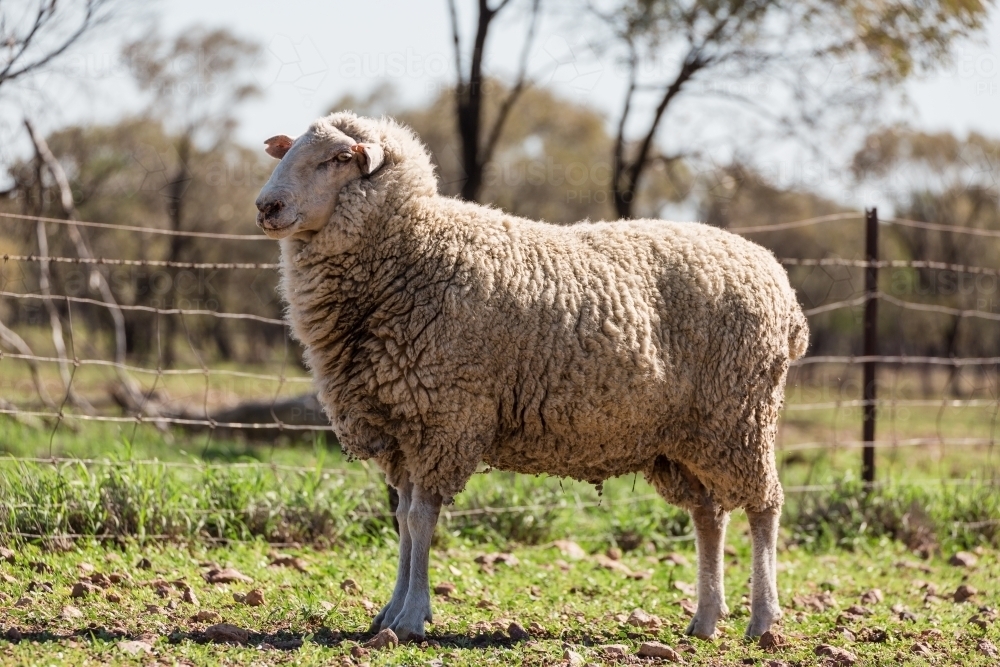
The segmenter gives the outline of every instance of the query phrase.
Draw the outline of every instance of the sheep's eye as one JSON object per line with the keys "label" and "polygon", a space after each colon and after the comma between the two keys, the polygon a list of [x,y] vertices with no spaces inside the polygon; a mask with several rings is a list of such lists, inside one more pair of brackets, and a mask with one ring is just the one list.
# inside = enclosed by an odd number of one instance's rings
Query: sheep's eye
{"label": "sheep's eye", "polygon": [[347,162],[351,160],[353,156],[351,152],[344,151],[338,154],[335,159],[340,162]]}

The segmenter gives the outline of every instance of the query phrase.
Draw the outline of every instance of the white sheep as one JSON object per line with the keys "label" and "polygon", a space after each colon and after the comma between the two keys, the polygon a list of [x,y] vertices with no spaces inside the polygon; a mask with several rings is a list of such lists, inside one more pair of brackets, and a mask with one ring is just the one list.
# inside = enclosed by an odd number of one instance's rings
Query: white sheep
{"label": "white sheep", "polygon": [[270,238],[281,239],[282,287],[294,333],[303,344],[324,405],[343,448],[358,458],[374,458],[399,493],[400,558],[395,590],[371,628],[391,628],[402,639],[421,637],[431,616],[427,558],[440,507],[460,492],[481,461],[503,470],[565,476],[597,484],[613,476],[641,471],[665,499],[691,511],[698,554],[698,607],[687,633],[710,639],[726,609],[723,586],[723,537],[731,509],[746,508],[753,543],[752,602],[748,636],[762,635],[780,615],[776,582],[776,538],[783,495],[774,463],[773,445],[789,361],[805,353],[809,329],[786,274],[769,251],[736,235],[701,224],[642,220],[556,226],[515,217],[498,210],[437,195],[436,178],[427,151],[409,130],[389,119],[373,120],[343,112],[318,120],[296,140],[283,135],[267,140],[267,153],[281,159],[257,200],[259,225]]}

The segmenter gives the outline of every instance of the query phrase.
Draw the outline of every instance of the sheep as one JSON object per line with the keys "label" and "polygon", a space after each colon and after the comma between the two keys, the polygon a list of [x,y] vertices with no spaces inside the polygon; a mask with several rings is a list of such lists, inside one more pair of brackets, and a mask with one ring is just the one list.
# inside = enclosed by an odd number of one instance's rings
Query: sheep
{"label": "sheep", "polygon": [[769,251],[734,234],[702,224],[644,220],[554,225],[515,217],[500,210],[439,195],[429,152],[411,131],[390,119],[370,119],[342,111],[316,121],[297,139],[282,135],[266,140],[268,154],[280,160],[257,200],[257,223],[268,237],[280,240],[281,287],[294,335],[301,341],[323,405],[344,450],[358,458],[375,460],[398,493],[399,561],[395,589],[370,630],[392,629],[401,640],[424,637],[424,623],[432,621],[427,566],[431,539],[442,504],[451,503],[480,464],[527,474],[545,473],[599,484],[610,477],[641,472],[664,499],[688,510],[693,517],[698,561],[698,607],[686,633],[709,640],[727,611],[723,586],[723,546],[730,511],[745,508],[752,538],[751,615],[746,635],[761,636],[780,616],[776,579],[776,541],[783,494],[776,470],[773,447],[788,365],[806,352],[809,328],[784,270]]}

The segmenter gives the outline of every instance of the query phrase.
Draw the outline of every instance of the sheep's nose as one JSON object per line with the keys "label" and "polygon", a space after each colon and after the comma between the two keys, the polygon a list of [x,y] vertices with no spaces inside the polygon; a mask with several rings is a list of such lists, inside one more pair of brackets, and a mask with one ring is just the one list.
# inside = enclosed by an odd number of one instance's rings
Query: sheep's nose
{"label": "sheep's nose", "polygon": [[257,200],[256,205],[259,211],[267,218],[273,217],[281,211],[284,206],[284,202],[279,199],[277,200]]}

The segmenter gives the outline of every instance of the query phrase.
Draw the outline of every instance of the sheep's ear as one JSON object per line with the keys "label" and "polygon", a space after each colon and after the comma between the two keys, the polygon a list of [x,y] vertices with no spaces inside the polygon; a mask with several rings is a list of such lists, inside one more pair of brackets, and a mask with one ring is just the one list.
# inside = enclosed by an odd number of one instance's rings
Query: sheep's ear
{"label": "sheep's ear", "polygon": [[383,165],[384,157],[384,153],[380,145],[373,143],[359,143],[351,147],[351,151],[358,155],[362,173],[366,175],[370,175]]}
{"label": "sheep's ear", "polygon": [[267,145],[265,150],[267,154],[277,159],[281,160],[290,148],[294,140],[286,135],[278,135],[267,139],[264,143]]}

